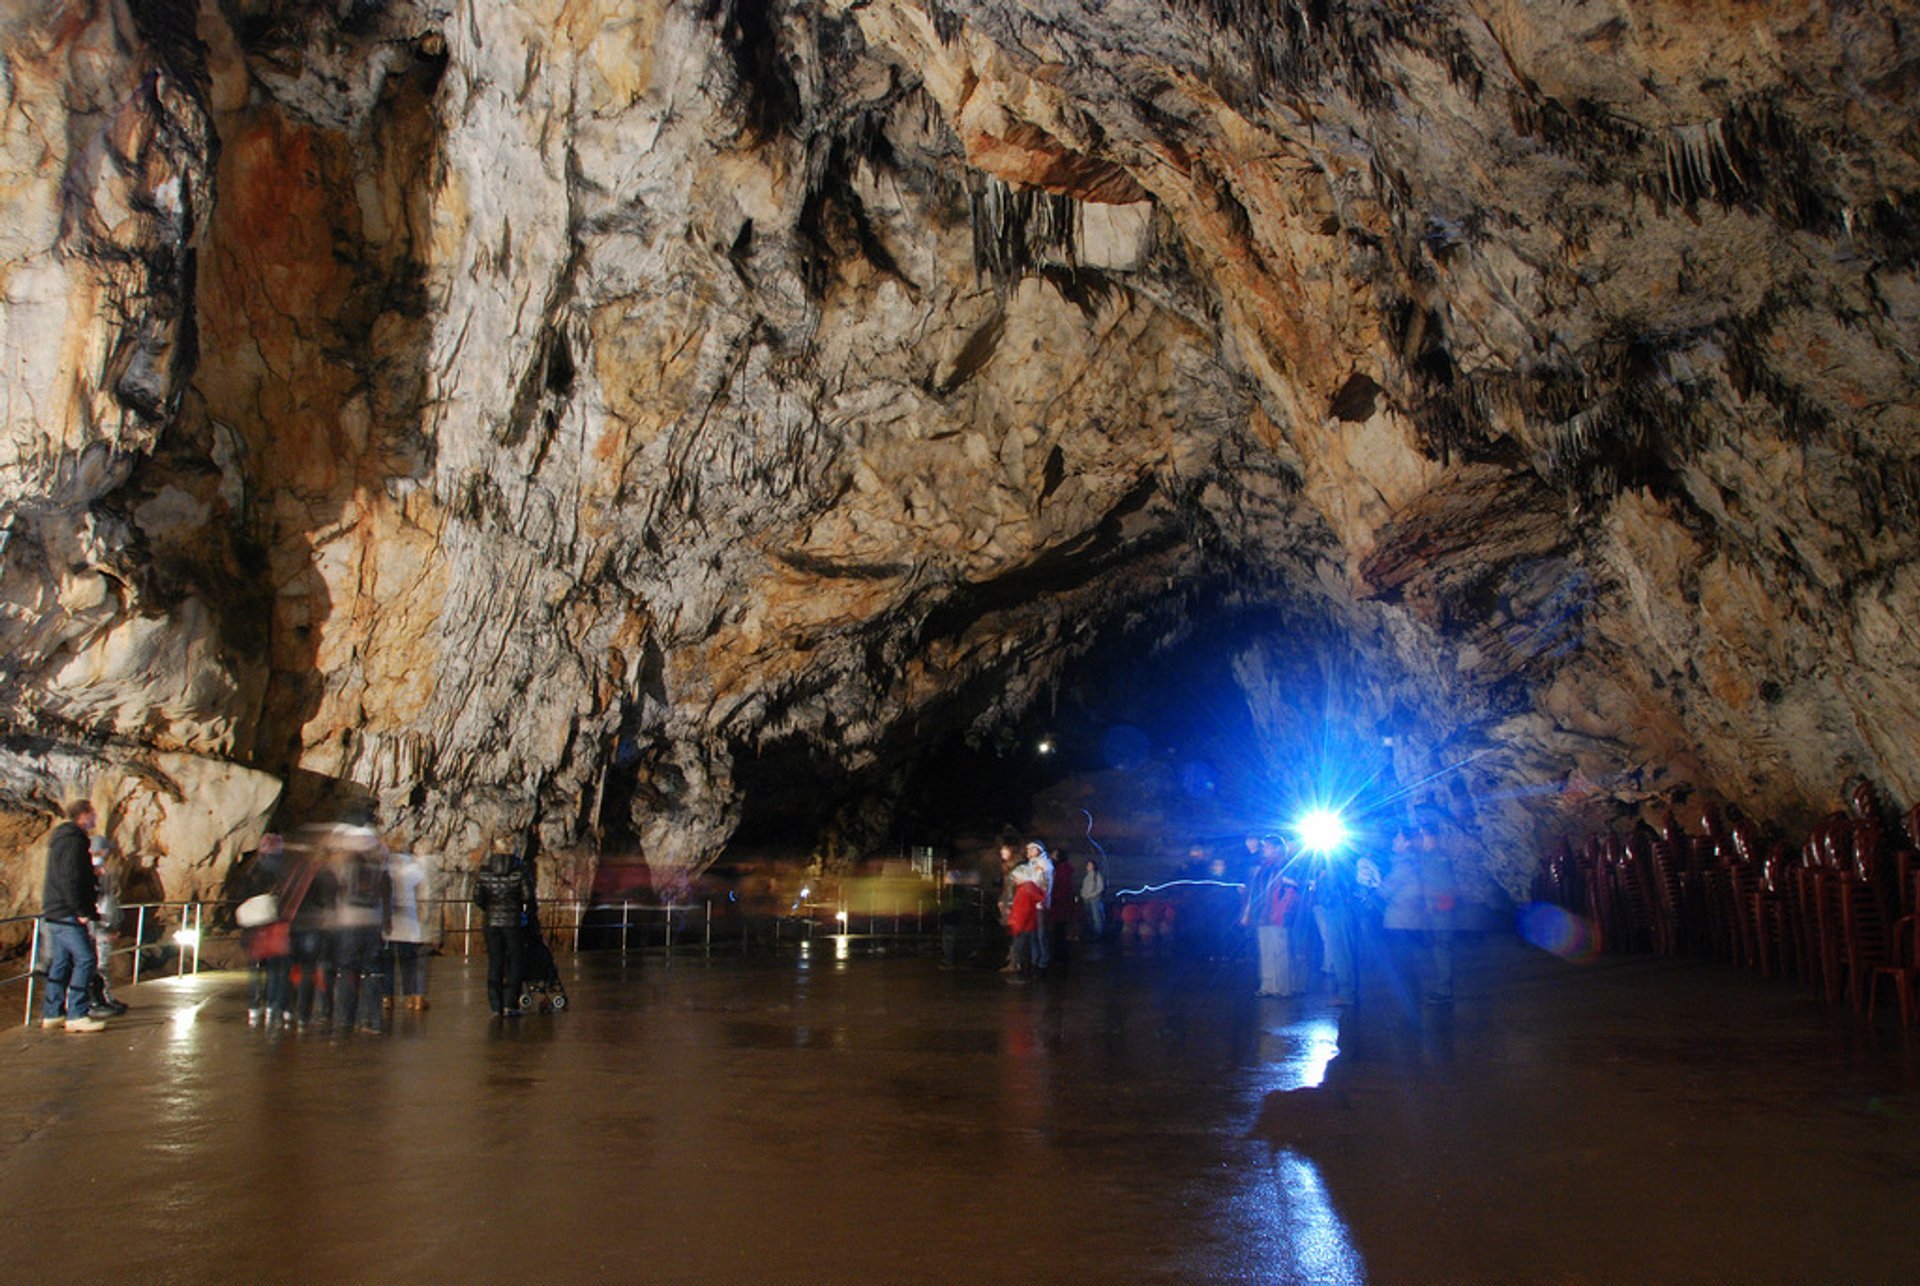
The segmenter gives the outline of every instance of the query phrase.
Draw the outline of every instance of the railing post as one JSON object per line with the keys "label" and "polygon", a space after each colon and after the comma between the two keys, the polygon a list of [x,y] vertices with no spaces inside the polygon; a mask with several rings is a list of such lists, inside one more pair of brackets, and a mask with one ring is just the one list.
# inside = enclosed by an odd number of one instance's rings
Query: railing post
{"label": "railing post", "polygon": [[31,1026],[32,1020],[35,973],[37,968],[38,950],[42,922],[36,917],[31,938],[30,954],[26,979],[26,1002],[23,1022],[23,1026]]}
{"label": "railing post", "polygon": [[673,943],[672,920],[673,906],[669,903],[664,909],[664,946],[667,954],[670,958],[672,953]]}
{"label": "railing post", "polygon": [[471,934],[472,904],[470,900],[466,903],[462,934],[463,938],[463,957],[471,956]]}
{"label": "railing post", "polygon": [[138,909],[136,924],[136,936],[133,948],[133,958],[130,988],[138,986],[140,979],[141,954],[144,938],[144,926],[147,908],[142,904]]}
{"label": "railing post", "polygon": [[620,952],[623,960],[628,951],[629,922],[630,918],[630,901],[623,899],[622,908],[620,947]]}
{"label": "railing post", "polygon": [[196,903],[194,949],[194,967],[193,971],[196,977],[200,971],[201,955],[204,933],[204,903]]}
{"label": "railing post", "polygon": [[712,942],[712,900],[707,900],[705,904],[705,920],[703,948],[706,953],[710,954]]}
{"label": "railing post", "polygon": [[580,950],[581,932],[587,905],[586,901],[582,900],[576,904],[576,913],[574,929],[573,952],[577,956]]}

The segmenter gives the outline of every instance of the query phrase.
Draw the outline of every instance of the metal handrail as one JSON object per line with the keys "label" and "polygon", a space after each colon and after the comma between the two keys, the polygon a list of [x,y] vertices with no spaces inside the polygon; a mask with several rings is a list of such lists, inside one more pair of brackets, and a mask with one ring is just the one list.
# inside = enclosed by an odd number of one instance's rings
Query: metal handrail
{"label": "metal handrail", "polygon": [[[616,902],[572,899],[539,902],[542,933],[552,946],[580,953],[583,931],[618,931],[621,956],[636,950],[661,950],[672,956],[681,934],[697,927],[700,952],[711,953],[715,945],[715,902],[653,903],[624,899]],[[129,943],[111,948],[109,958],[126,954],[132,958],[130,987],[141,983],[144,951],[165,942],[165,935],[146,938],[150,924],[164,924],[164,912],[178,910],[173,939],[177,949],[174,977],[199,974],[203,946],[209,935],[206,912],[234,909],[242,899],[202,899],[123,903],[120,911],[134,913],[135,927]],[[921,902],[912,912],[870,913],[835,911],[829,918],[836,926],[833,937],[919,937],[938,930],[938,906]],[[827,923],[818,915],[763,913],[742,913],[735,922],[739,932],[721,935],[747,951],[755,941],[770,941],[777,949],[785,933],[789,940],[812,939]],[[461,940],[461,956],[471,956],[477,929],[471,898],[446,897],[421,900],[422,910],[438,908],[436,940],[443,943],[457,935]],[[23,1025],[32,1025],[35,981],[39,974],[39,914],[25,914],[0,918],[0,926],[33,922],[26,971],[0,980],[0,987],[26,983]],[[589,915],[605,911],[610,923],[589,925]],[[231,931],[216,916],[216,936],[226,936]],[[449,926],[449,911],[461,908],[459,923]]]}

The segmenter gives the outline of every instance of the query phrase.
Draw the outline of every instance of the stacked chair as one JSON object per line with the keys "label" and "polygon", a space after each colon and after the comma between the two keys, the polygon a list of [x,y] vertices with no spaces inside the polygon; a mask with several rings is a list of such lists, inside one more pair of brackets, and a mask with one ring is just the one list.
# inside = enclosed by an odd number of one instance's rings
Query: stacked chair
{"label": "stacked chair", "polygon": [[1895,824],[1870,785],[1860,782],[1848,795],[1848,807],[1824,817],[1797,845],[1782,840],[1769,845],[1753,820],[1708,806],[1701,811],[1698,832],[1689,832],[1670,810],[1657,828],[1640,823],[1630,834],[1593,834],[1577,847],[1567,839],[1541,858],[1532,887],[1536,901],[1552,902],[1587,919],[1603,952],[1702,956],[1726,961],[1770,978],[1800,979],[1833,1005],[1845,1004],[1871,1018],[1883,992],[1893,995],[1903,1024],[1920,1026],[1920,804],[1910,809]]}

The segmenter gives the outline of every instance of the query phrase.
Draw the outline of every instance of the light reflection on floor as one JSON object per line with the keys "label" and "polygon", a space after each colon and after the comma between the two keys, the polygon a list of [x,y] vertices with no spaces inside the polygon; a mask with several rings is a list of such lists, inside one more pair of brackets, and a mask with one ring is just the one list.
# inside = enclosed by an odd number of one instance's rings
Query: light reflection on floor
{"label": "light reflection on floor", "polygon": [[[1265,1281],[1338,1285],[1366,1281],[1364,1262],[1313,1161],[1288,1148],[1276,1151],[1264,1180],[1241,1205],[1243,1215],[1265,1231],[1260,1238],[1267,1262],[1262,1276]],[[1333,1013],[1307,1013],[1276,1025],[1263,1025],[1258,1042],[1267,1092],[1315,1089],[1322,1087],[1329,1067],[1339,1053],[1339,1024]]]}

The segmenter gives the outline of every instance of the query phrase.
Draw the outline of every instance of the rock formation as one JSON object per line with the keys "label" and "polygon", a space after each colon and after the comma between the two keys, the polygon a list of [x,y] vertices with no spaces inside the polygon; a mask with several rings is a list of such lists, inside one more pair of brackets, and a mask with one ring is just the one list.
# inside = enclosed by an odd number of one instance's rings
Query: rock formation
{"label": "rock formation", "polygon": [[1434,778],[1509,888],[1569,813],[1699,790],[1781,818],[1823,808],[1848,772],[1920,799],[1915,420],[1920,192],[1912,19],[1897,4],[1654,0],[492,0],[27,0],[0,20],[0,627],[6,675],[0,790],[19,821],[76,788],[131,802],[112,822],[182,889],[208,885],[268,822],[369,799],[409,842],[455,854],[531,821],[552,852],[634,851],[668,875],[713,860],[741,816],[744,756],[796,745],[881,801],[931,738],[1013,721],[1098,639],[1163,648],[1208,613],[1259,621],[1234,667],[1279,770],[1307,690],[1403,785]]}

